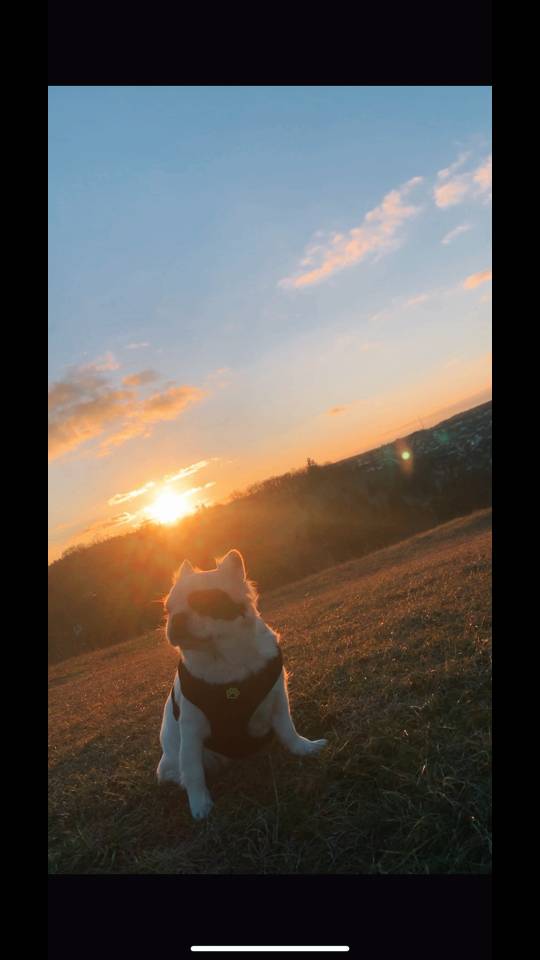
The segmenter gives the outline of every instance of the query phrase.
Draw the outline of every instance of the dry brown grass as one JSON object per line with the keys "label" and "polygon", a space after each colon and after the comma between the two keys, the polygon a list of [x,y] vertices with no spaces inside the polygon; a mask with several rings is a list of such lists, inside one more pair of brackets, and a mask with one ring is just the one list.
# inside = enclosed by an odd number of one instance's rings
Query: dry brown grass
{"label": "dry brown grass", "polygon": [[173,678],[176,659],[159,630],[121,645],[66,661],[50,669],[50,873],[483,873],[490,871],[490,763],[491,511],[486,509],[363,558],[343,564],[267,595],[260,605],[265,618],[282,633],[283,652],[289,672],[293,714],[301,734],[328,737],[331,745],[320,757],[302,760],[289,756],[280,748],[234,765],[212,787],[216,805],[208,822],[192,822],[184,793],[172,786],[157,788],[154,773],[160,754],[158,735],[163,704]]}

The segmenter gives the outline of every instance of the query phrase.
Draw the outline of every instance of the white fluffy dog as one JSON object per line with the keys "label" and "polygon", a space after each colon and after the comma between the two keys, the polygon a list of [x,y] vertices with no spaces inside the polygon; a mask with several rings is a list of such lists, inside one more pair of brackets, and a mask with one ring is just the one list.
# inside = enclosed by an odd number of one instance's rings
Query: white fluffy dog
{"label": "white fluffy dog", "polygon": [[205,818],[211,810],[212,800],[206,784],[205,773],[218,769],[232,757],[246,756],[266,745],[275,733],[283,745],[293,754],[303,756],[318,753],[328,742],[323,739],[311,741],[297,734],[290,712],[286,678],[277,634],[264,623],[257,609],[257,597],[253,584],[247,580],[243,558],[237,550],[231,550],[212,571],[201,571],[184,561],[165,603],[167,615],[166,635],[170,644],[179,649],[181,657],[173,687],[165,705],[160,736],[163,753],[156,772],[159,782],[172,781],[183,786],[187,792],[191,813],[195,819]]}

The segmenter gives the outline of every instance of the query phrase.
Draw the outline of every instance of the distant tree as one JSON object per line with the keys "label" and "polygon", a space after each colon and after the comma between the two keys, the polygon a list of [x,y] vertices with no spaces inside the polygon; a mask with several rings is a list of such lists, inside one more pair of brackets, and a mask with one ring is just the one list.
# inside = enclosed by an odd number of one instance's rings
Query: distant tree
{"label": "distant tree", "polygon": [[86,545],[82,544],[76,544],[68,547],[63,551],[61,555],[61,559],[65,559],[83,551],[86,549]]}

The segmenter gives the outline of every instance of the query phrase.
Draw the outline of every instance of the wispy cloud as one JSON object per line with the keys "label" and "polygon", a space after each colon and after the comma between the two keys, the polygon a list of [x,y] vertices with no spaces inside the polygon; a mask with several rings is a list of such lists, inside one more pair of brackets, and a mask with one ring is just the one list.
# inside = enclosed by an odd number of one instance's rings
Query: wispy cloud
{"label": "wispy cloud", "polygon": [[431,298],[431,295],[427,293],[423,293],[410,298],[405,301],[405,306],[412,306],[417,305],[423,303],[427,301]]}
{"label": "wispy cloud", "polygon": [[206,376],[205,381],[210,388],[223,388],[228,386],[232,383],[233,377],[233,370],[228,367],[222,367],[212,371]]}
{"label": "wispy cloud", "polygon": [[82,535],[88,535],[93,533],[97,534],[102,531],[132,523],[133,523],[137,515],[127,512],[122,513],[107,519],[94,522],[82,531]]}
{"label": "wispy cloud", "polygon": [[79,370],[67,375],[64,379],[53,384],[49,392],[49,459],[53,459],[99,436],[115,422],[122,417],[133,401],[133,391],[114,388],[102,375]]}
{"label": "wispy cloud", "polygon": [[82,370],[93,370],[99,372],[110,371],[118,369],[120,365],[112,353],[109,351],[102,357],[81,367]]}
{"label": "wispy cloud", "polygon": [[[108,505],[114,505],[135,499],[146,494],[149,490],[154,488],[159,484],[169,484],[185,478],[198,472],[219,459],[215,457],[210,459],[202,460],[182,468],[175,473],[166,475],[159,480],[151,480],[142,486],[124,493],[118,493],[113,496],[107,501]],[[203,488],[193,488],[184,495],[193,493]],[[212,481],[205,486],[213,485],[215,481]]]}
{"label": "wispy cloud", "polygon": [[456,238],[462,234],[471,230],[472,228],[470,224],[465,223],[456,227],[450,231],[442,238],[441,243],[445,245],[449,244]]}
{"label": "wispy cloud", "polygon": [[404,200],[413,188],[422,182],[423,177],[415,177],[399,188],[386,194],[381,204],[366,214],[360,226],[353,228],[344,234],[335,233],[325,242],[313,244],[309,247],[300,263],[300,267],[312,267],[280,281],[280,286],[285,287],[300,288],[321,282],[340,270],[358,263],[370,255],[382,255],[399,246],[399,232],[404,223],[419,212],[419,207],[405,204]]}
{"label": "wispy cloud", "polygon": [[488,269],[474,274],[467,277],[463,283],[463,288],[467,290],[469,289],[473,289],[484,283],[492,280],[492,271]]}
{"label": "wispy cloud", "polygon": [[206,489],[208,489],[216,485],[216,481],[213,480],[199,486],[193,487],[186,491],[182,491],[182,496],[191,496]]}
{"label": "wispy cloud", "polygon": [[124,412],[124,423],[120,428],[105,438],[100,447],[100,455],[107,455],[112,449],[121,445],[127,441],[141,435],[147,436],[151,435],[151,428],[157,423],[176,419],[187,407],[203,398],[204,392],[198,388],[186,385],[168,387],[165,391],[155,393],[144,401],[131,404]]}
{"label": "wispy cloud", "polygon": [[462,167],[470,156],[470,151],[468,152],[462,152],[458,157],[456,161],[447,168],[440,170],[437,175],[439,180],[449,180],[456,172],[456,171]]}
{"label": "wispy cloud", "polygon": [[109,505],[114,505],[129,501],[142,496],[155,486],[155,481],[150,481],[139,488],[124,493],[116,494],[107,501]]}
{"label": "wispy cloud", "polygon": [[454,172],[463,165],[468,155],[462,154],[454,164],[444,170],[439,171],[437,177],[438,182],[434,188],[433,194],[436,205],[440,208],[446,208],[459,204],[466,199],[475,198],[489,199],[492,180],[492,159],[491,155],[485,158],[477,168],[458,174]]}
{"label": "wispy cloud", "polygon": [[[175,419],[191,404],[201,399],[204,394],[199,388],[188,385],[178,385],[141,400],[138,392],[138,384],[123,384],[118,386],[105,374],[118,368],[113,356],[107,356],[104,360],[70,369],[62,379],[52,384],[49,390],[48,404],[49,412],[49,460],[54,459],[78,448],[89,441],[104,437],[100,448],[103,453],[133,437],[146,433],[159,421]],[[120,425],[114,433],[106,435]]]}
{"label": "wispy cloud", "polygon": [[148,369],[126,376],[122,380],[122,384],[129,386],[137,386],[144,385],[159,378],[159,375],[153,370]]}
{"label": "wispy cloud", "polygon": [[478,167],[473,176],[473,180],[479,187],[481,192],[486,192],[492,188],[492,156],[490,155],[483,164]]}
{"label": "wispy cloud", "polygon": [[491,279],[491,270],[485,270],[464,279],[460,279],[447,286],[436,287],[408,298],[396,296],[392,298],[388,306],[368,317],[368,322],[374,324],[380,324],[384,321],[391,321],[396,317],[400,317],[405,309],[429,302],[435,307],[439,304],[443,304],[448,299],[459,295],[463,296],[463,292]]}
{"label": "wispy cloud", "polygon": [[212,462],[216,461],[220,458],[214,457],[214,458],[199,461],[187,467],[182,468],[177,472],[173,474],[167,475],[164,477],[162,482],[168,484],[184,478],[194,474],[207,466]]}
{"label": "wispy cloud", "polygon": [[467,176],[457,177],[446,183],[434,189],[434,194],[436,205],[441,208],[452,206],[462,202],[469,191],[470,187]]}
{"label": "wispy cloud", "polygon": [[339,415],[340,414],[344,412],[348,409],[347,405],[343,405],[341,406],[335,406],[331,408],[327,411],[328,415],[333,416]]}
{"label": "wispy cloud", "polygon": [[133,350],[135,350],[145,348],[150,346],[149,342],[143,341],[145,342],[137,342],[131,343],[126,345],[126,349]]}

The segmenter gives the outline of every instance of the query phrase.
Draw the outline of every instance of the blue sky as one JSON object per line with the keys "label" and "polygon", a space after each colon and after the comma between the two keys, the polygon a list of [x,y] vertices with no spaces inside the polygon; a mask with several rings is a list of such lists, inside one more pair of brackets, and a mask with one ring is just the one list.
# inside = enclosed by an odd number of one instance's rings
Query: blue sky
{"label": "blue sky", "polygon": [[[189,493],[190,503],[218,500],[252,480],[302,464],[309,455],[323,462],[364,449],[396,426],[487,390],[490,379],[491,90],[483,87],[56,87],[49,90],[49,206],[50,556],[57,556],[66,545],[129,528],[170,476],[191,465],[206,464],[166,488]],[[128,501],[135,510],[121,516],[107,501],[152,482],[154,486]]]}

